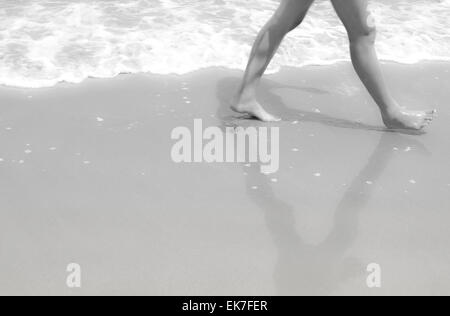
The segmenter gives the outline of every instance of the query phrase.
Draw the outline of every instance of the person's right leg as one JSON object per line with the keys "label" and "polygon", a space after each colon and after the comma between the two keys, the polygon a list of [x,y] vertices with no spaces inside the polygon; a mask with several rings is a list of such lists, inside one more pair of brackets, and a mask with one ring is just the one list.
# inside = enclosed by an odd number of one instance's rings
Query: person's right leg
{"label": "person's right leg", "polygon": [[232,109],[237,112],[242,113],[249,114],[258,119],[264,121],[277,121],[279,119],[266,112],[256,99],[256,89],[260,80],[286,34],[293,30],[302,22],[314,0],[282,0],[282,3],[273,17],[265,26],[259,34],[254,45],[241,87],[236,98],[233,102]]}
{"label": "person's right leg", "polygon": [[368,0],[332,0],[334,6],[338,14],[346,28],[349,36],[352,59],[355,68],[359,76],[379,107],[384,122],[387,127],[393,129],[407,129],[420,130],[430,123],[433,119],[436,111],[432,110],[428,111],[410,111],[400,106],[391,95],[387,85],[384,80],[381,69],[374,46],[376,34],[375,22],[368,11]]}

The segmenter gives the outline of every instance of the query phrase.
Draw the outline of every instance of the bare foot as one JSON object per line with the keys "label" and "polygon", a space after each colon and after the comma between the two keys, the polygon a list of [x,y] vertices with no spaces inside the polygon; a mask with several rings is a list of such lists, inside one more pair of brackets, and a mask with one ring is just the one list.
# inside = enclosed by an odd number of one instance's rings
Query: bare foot
{"label": "bare foot", "polygon": [[432,122],[435,117],[437,112],[436,110],[424,111],[410,111],[400,107],[399,107],[394,110],[389,111],[383,115],[383,120],[386,126],[391,129],[421,130],[428,126]]}
{"label": "bare foot", "polygon": [[281,120],[281,119],[269,113],[255,100],[251,100],[246,102],[238,101],[233,102],[231,109],[236,112],[249,115],[261,121],[266,122],[277,122]]}

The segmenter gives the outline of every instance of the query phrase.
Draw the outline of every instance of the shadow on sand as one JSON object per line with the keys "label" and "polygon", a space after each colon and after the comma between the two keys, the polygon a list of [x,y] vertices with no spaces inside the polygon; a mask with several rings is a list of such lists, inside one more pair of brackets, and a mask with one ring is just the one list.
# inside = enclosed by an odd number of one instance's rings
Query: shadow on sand
{"label": "shadow on sand", "polygon": [[[269,109],[275,105],[276,111],[273,112],[281,117],[286,121],[293,121],[298,120],[304,122],[317,123],[338,128],[353,129],[412,135],[423,135],[425,131],[399,130],[395,130],[389,129],[384,126],[371,125],[354,121],[332,117],[322,113],[317,113],[288,107],[279,96],[272,92],[277,89],[284,89],[297,90],[311,94],[316,94],[320,95],[331,94],[328,91],[310,87],[286,86],[280,84],[274,81],[265,79],[261,83],[259,93],[263,104]],[[218,98],[221,104],[221,108],[220,113],[224,124],[229,126],[240,125],[245,120],[255,120],[247,115],[240,115],[233,112],[229,109],[229,104],[230,96],[234,95],[238,87],[240,81],[235,78],[226,78],[218,83]]]}

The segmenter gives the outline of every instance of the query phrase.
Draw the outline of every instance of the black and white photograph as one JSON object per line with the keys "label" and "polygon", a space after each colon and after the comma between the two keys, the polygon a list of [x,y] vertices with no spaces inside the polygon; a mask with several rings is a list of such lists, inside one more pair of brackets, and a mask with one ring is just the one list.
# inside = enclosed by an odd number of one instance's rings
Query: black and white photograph
{"label": "black and white photograph", "polygon": [[169,312],[223,314],[237,312],[278,313],[301,296],[450,296],[450,0],[0,0],[0,296],[132,296],[165,297],[153,303]]}

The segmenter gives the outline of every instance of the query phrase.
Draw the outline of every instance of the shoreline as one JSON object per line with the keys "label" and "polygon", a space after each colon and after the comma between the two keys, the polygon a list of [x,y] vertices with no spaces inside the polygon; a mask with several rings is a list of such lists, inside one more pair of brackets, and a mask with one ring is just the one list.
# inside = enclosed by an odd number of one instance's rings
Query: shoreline
{"label": "shoreline", "polygon": [[[88,77],[77,83],[62,81],[51,86],[35,87],[37,88],[31,87],[11,86],[3,84],[0,84],[0,90],[23,90],[27,91],[44,90],[52,89],[62,87],[74,86],[87,83],[91,81],[106,80],[113,80],[124,77],[143,76],[155,76],[153,77],[162,76],[180,78],[187,77],[207,71],[219,71],[240,72],[243,74],[244,70],[230,68],[219,66],[215,66],[213,67],[202,68],[182,74],[174,73],[169,73],[165,74],[148,72],[126,73],[120,73],[112,77],[103,78],[101,77]],[[309,71],[311,70],[329,67],[331,68],[351,64],[351,61],[347,60],[342,60],[321,64],[310,64],[296,67],[292,66],[281,66],[279,70],[275,71],[269,71],[263,76],[265,77],[275,75],[288,69]],[[450,64],[450,60],[446,61],[442,60],[425,60],[412,63],[408,63],[385,60],[380,60],[381,64],[385,67],[418,67],[444,65]]]}

